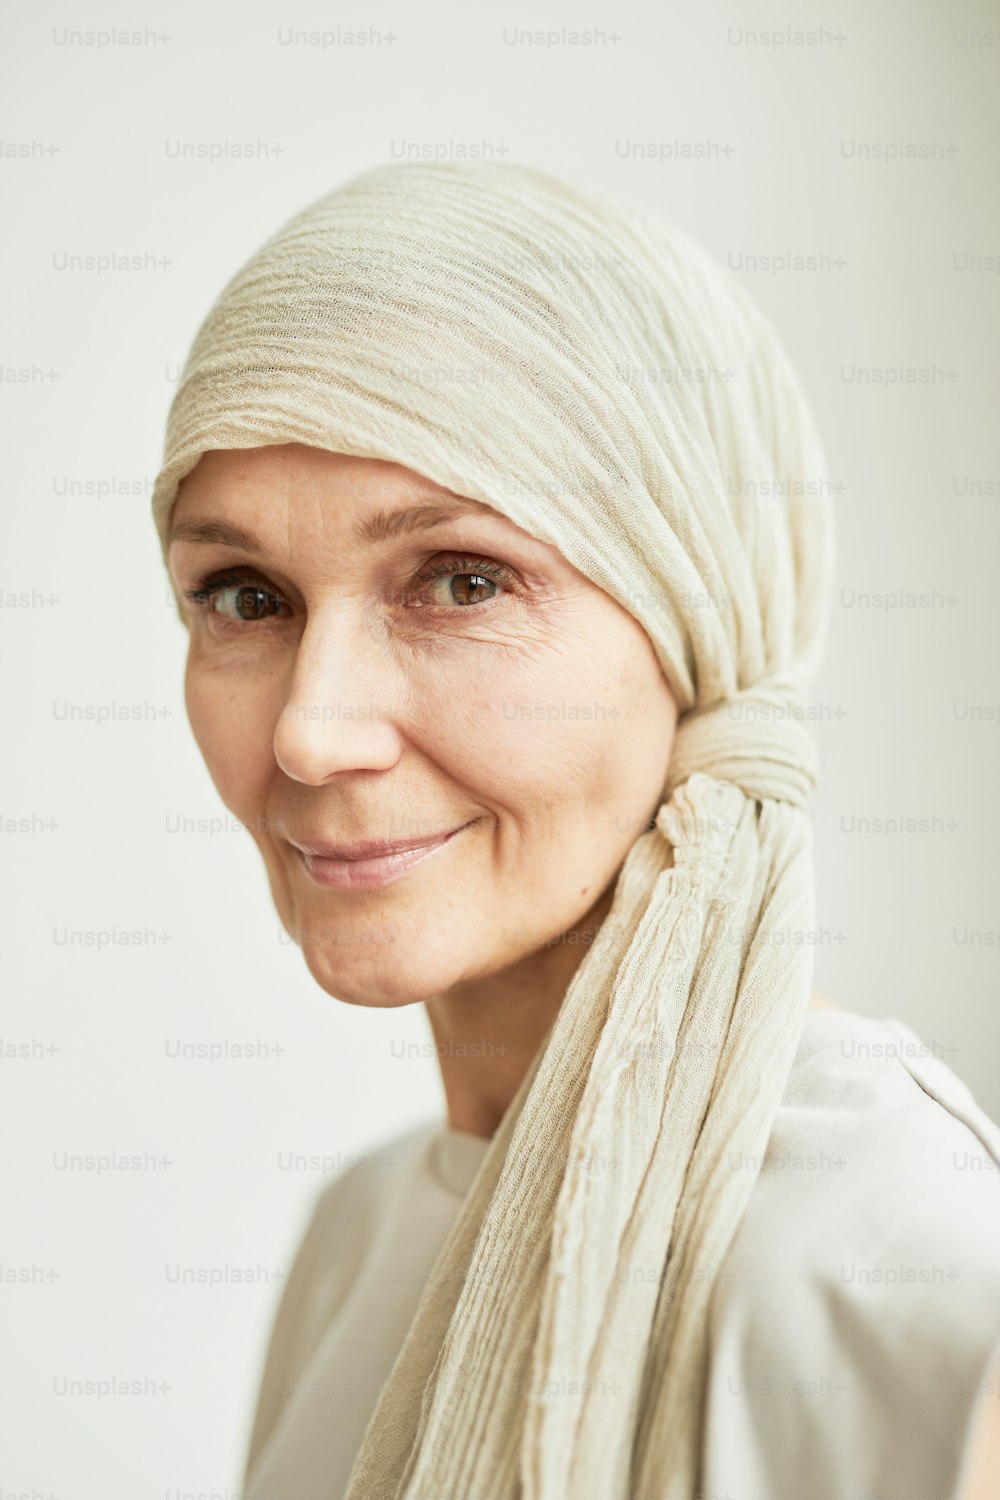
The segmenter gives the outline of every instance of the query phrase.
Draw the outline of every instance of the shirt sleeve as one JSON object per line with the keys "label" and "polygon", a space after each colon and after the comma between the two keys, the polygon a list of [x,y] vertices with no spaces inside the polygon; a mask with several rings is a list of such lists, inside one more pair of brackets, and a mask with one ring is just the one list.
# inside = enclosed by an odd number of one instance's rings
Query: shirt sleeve
{"label": "shirt sleeve", "polygon": [[301,1311],[309,1287],[314,1280],[320,1241],[320,1227],[325,1217],[322,1208],[325,1191],[314,1204],[281,1295],[267,1345],[243,1477],[245,1487],[264,1443],[275,1426],[294,1376],[291,1358]]}
{"label": "shirt sleeve", "polygon": [[838,1500],[845,1495],[952,1496],[987,1391],[984,1386],[1000,1336],[1000,1170],[994,1126],[947,1068],[909,1068],[887,1052],[862,1065],[831,1045],[812,1057],[775,1129],[754,1193],[713,1292],[702,1479],[706,1493],[728,1494],[735,1500]]}

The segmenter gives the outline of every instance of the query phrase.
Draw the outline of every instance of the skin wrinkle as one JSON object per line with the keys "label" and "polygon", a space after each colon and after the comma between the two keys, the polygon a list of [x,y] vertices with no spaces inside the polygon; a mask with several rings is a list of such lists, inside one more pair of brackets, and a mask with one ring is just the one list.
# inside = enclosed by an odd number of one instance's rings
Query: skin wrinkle
{"label": "skin wrinkle", "polygon": [[[617,870],[660,804],[676,722],[676,706],[648,637],[636,619],[553,548],[478,501],[464,518],[425,532],[399,533],[364,546],[351,532],[382,511],[453,496],[402,465],[287,444],[207,453],[181,485],[172,525],[197,516],[252,528],[273,559],[266,567],[256,555],[178,537],[170,546],[169,571],[178,591],[229,565],[253,569],[288,601],[293,617],[224,636],[191,604],[185,610],[189,642],[184,694],[192,730],[222,801],[248,827],[263,857],[277,911],[321,988],[344,1002],[385,1008],[424,1001],[439,1060],[450,1126],[491,1137],[552,1022],[571,979],[609,909]],[[455,829],[478,819],[447,847],[391,884],[372,891],[335,891],[315,886],[287,838],[349,841]],[[432,585],[411,582],[427,561],[449,552],[501,563],[514,571],[516,587],[501,602],[406,610],[397,599],[424,596]],[[383,717],[317,720],[286,711],[344,702],[378,705]],[[504,706],[603,705],[607,716],[539,718],[504,714]],[[432,584],[436,604],[447,599],[447,576]]]}

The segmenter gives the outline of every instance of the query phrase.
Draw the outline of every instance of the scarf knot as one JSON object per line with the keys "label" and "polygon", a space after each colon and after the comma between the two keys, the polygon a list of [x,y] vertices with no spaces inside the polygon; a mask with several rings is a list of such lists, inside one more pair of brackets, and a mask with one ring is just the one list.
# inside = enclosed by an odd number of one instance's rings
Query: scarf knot
{"label": "scarf knot", "polygon": [[796,684],[773,680],[758,683],[716,703],[690,710],[678,719],[667,784],[668,796],[698,771],[737,784],[750,799],[770,799],[804,809],[818,781],[818,758],[814,741],[807,727],[809,711]]}

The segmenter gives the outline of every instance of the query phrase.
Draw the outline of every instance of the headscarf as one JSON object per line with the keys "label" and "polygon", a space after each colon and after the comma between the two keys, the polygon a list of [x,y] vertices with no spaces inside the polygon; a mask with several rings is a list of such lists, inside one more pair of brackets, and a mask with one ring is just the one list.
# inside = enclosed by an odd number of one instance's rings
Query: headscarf
{"label": "headscarf", "polygon": [[680,711],[662,804],[627,852],[607,916],[574,975],[548,1034],[498,1127],[446,1242],[364,1436],[346,1500],[690,1500],[698,1485],[711,1290],[748,1201],[805,1019],[813,968],[814,878],[808,800],[818,773],[804,693],[825,642],[834,548],[827,464],[801,385],[773,328],[734,278],[690,238],[641,206],[610,199],[519,164],[404,164],[370,169],[310,206],[275,233],[226,286],[197,335],[175,396],[152,507],[164,550],[176,486],[206,451],[291,442],[404,464],[450,490],[488,504],[560,552],[644,626]]}

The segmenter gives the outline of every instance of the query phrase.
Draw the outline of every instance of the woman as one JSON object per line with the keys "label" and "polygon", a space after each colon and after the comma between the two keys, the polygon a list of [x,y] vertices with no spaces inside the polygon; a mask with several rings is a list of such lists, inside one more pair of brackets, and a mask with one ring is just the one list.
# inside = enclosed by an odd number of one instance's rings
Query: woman
{"label": "woman", "polygon": [[193,730],[220,795],[258,842],[280,917],[324,991],[353,1005],[426,1005],[440,1055],[448,1118],[389,1142],[322,1193],[277,1314],[248,1457],[247,1497],[600,1500],[950,1492],[986,1473],[986,1384],[1000,1336],[1000,1129],[902,1022],[869,1020],[811,994],[814,878],[807,804],[818,769],[802,706],[826,633],[834,546],[822,447],[797,379],[773,331],[736,282],[686,237],[645,215],[521,166],[400,166],[366,172],[279,230],[227,287],[196,338],[174,402],[152,509],[190,641],[185,695]]}

